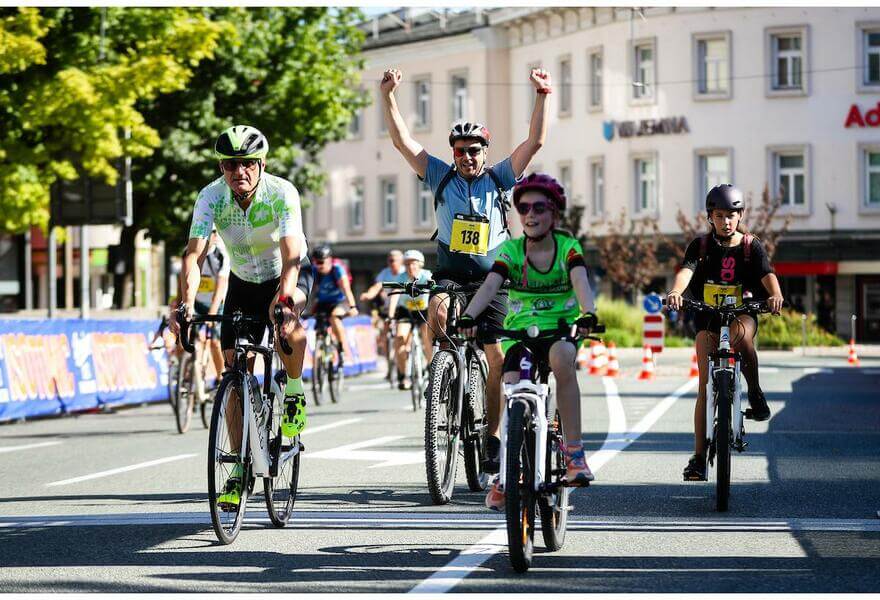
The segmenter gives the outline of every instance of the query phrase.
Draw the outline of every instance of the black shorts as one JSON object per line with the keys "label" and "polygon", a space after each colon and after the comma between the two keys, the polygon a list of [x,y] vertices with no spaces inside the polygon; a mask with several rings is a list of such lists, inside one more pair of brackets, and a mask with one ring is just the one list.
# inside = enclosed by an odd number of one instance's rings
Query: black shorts
{"label": "black shorts", "polygon": [[[497,293],[488,306],[476,320],[480,324],[485,324],[491,327],[501,329],[508,312],[508,294],[506,289],[502,289]],[[453,274],[446,272],[436,276],[438,285],[445,285],[452,283],[463,285],[475,283],[473,279],[458,278]],[[483,344],[492,344],[498,342],[498,335],[481,332],[478,328],[477,341]],[[468,303],[476,292],[465,293]],[[466,306],[460,306],[458,310],[463,311]]]}
{"label": "black shorts", "polygon": [[338,307],[345,311],[349,311],[349,306],[347,300],[343,300],[339,302],[334,301],[326,302],[315,302],[311,311],[314,314],[330,315]]}
{"label": "black shorts", "polygon": [[522,364],[521,362],[523,349],[527,348],[531,352],[532,366],[531,379],[535,380],[539,370],[536,368],[540,365],[549,370],[550,366],[549,352],[554,344],[561,341],[565,341],[576,347],[575,341],[568,337],[564,337],[560,339],[553,339],[531,341],[526,344],[522,342],[516,342],[505,351],[505,355],[503,367],[503,373],[521,371]]}
{"label": "black shorts", "polygon": [[401,321],[405,321],[420,325],[426,324],[428,321],[428,310],[421,310],[411,311],[402,307],[396,307],[395,319]]}
{"label": "black shorts", "polygon": [[[253,283],[245,281],[230,273],[228,289],[224,304],[223,315],[231,315],[237,310],[241,311],[243,315],[259,318],[266,320],[266,324],[261,326],[254,324],[244,325],[239,332],[239,336],[248,339],[251,344],[260,344],[269,322],[269,308],[279,290],[280,284],[280,277],[260,283]],[[308,259],[303,259],[300,264],[299,276],[296,286],[307,298],[311,290],[313,279],[312,269]],[[225,350],[234,349],[236,340],[232,325],[227,325],[221,329],[221,348]]]}
{"label": "black shorts", "polygon": [[[701,312],[695,314],[694,323],[695,331],[698,333],[702,331],[707,331],[714,334],[719,335],[721,323],[719,315]],[[757,335],[758,325],[758,319],[756,313],[746,313],[746,315],[752,318],[755,323],[755,332]]]}

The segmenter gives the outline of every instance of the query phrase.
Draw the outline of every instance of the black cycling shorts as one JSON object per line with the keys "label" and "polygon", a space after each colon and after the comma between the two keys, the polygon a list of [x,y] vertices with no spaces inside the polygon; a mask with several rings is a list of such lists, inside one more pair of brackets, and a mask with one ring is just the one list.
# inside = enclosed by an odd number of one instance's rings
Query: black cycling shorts
{"label": "black cycling shorts", "polygon": [[411,311],[402,307],[396,307],[395,320],[402,321],[411,322],[418,325],[425,325],[428,321],[428,310],[421,310]]}
{"label": "black cycling shorts", "polygon": [[[508,291],[503,289],[498,292],[484,311],[476,320],[478,324],[485,324],[491,327],[502,329],[508,310]],[[436,276],[438,285],[447,285],[452,282],[460,285],[473,284],[473,279],[460,278],[453,274],[446,272]],[[498,342],[498,335],[482,332],[478,327],[477,341],[483,344],[492,344]],[[465,293],[468,303],[477,291]],[[459,306],[460,315],[467,305]]]}
{"label": "black cycling shorts", "polygon": [[[721,319],[719,315],[702,312],[697,312],[694,318],[694,324],[696,332],[707,331],[716,335],[720,334]],[[755,333],[757,336],[758,326],[758,319],[756,313],[746,313],[746,315],[752,318],[755,323]]]}
{"label": "black cycling shorts", "polygon": [[[260,318],[266,320],[266,325],[258,325],[252,324],[243,326],[239,331],[239,337],[248,339],[251,344],[260,344],[269,321],[269,308],[279,290],[280,284],[280,277],[260,283],[253,283],[245,281],[230,273],[228,289],[224,304],[223,315],[232,315],[236,310],[240,310],[243,315]],[[308,298],[313,282],[313,275],[309,259],[303,259],[300,264],[299,276],[296,287]],[[221,349],[228,350],[235,348],[235,332],[230,324],[221,329]]]}

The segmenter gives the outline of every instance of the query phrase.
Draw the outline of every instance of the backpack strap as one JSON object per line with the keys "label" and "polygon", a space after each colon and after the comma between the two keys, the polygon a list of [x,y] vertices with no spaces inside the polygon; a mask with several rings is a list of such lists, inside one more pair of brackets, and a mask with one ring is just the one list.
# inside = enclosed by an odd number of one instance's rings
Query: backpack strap
{"label": "backpack strap", "polygon": [[708,233],[700,237],[700,249],[699,253],[698,264],[703,263],[706,257],[708,250],[708,246],[712,233]]}
{"label": "backpack strap", "polygon": [[744,255],[744,261],[747,265],[750,260],[751,250],[751,246],[754,236],[750,233],[745,233],[742,240]]}
{"label": "backpack strap", "polygon": [[[434,203],[435,215],[439,205],[444,201],[442,196],[443,192],[456,173],[454,165],[444,176],[440,182],[434,196]],[[429,240],[433,241],[436,239],[440,230],[436,228]]]}
{"label": "backpack strap", "polygon": [[508,194],[507,190],[503,189],[500,180],[492,167],[488,167],[487,172],[495,185],[498,193],[498,197],[499,209],[501,214],[502,224],[505,231],[510,237],[510,232],[507,217],[507,213],[511,207],[511,203]]}

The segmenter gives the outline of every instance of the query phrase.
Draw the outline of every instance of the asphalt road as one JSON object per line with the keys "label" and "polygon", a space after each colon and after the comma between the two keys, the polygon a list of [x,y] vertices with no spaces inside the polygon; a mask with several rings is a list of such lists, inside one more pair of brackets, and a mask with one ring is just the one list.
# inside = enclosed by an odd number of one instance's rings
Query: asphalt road
{"label": "asphalt road", "polygon": [[503,517],[484,508],[482,495],[467,492],[462,466],[453,502],[433,507],[426,489],[422,449],[423,415],[412,412],[408,392],[389,391],[376,377],[352,378],[342,404],[310,408],[298,500],[289,527],[275,530],[268,522],[261,496],[252,497],[243,531],[232,546],[219,545],[211,529],[206,498],[206,432],[196,420],[190,433],[177,435],[169,405],[155,405],[99,414],[0,426],[0,590],[7,592],[171,592],[175,591],[292,592],[879,592],[880,576],[880,359],[863,360],[861,369],[848,368],[843,361],[775,353],[762,364],[762,384],[774,415],[768,423],[747,422],[748,451],[734,457],[730,511],[714,513],[712,483],[682,483],[681,472],[692,450],[694,383],[686,378],[687,365],[661,364],[655,381],[638,381],[636,359],[624,360],[623,378],[581,377],[584,437],[596,481],[590,488],[574,491],[568,537],[562,550],[546,553],[538,540],[532,570],[517,576],[508,563]]}

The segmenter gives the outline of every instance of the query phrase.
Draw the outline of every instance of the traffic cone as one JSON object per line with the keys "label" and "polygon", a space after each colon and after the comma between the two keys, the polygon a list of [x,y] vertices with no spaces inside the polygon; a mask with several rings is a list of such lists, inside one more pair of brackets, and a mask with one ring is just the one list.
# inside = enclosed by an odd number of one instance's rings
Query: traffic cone
{"label": "traffic cone", "polygon": [[856,367],[860,365],[860,361],[857,355],[855,347],[855,341],[851,337],[850,343],[848,361],[849,364]]}
{"label": "traffic cone", "polygon": [[579,347],[576,360],[577,364],[577,368],[580,370],[585,369],[589,366],[590,360],[588,352],[585,345],[582,343]]}
{"label": "traffic cone", "polygon": [[609,354],[609,360],[606,375],[608,377],[618,377],[620,373],[620,368],[616,353],[616,344],[613,342],[609,342],[608,348]]}
{"label": "traffic cone", "polygon": [[697,354],[693,352],[691,363],[689,375],[690,378],[699,377],[699,372]]}
{"label": "traffic cone", "polygon": [[589,366],[588,375],[596,375],[598,372],[596,366],[597,359],[598,355],[598,343],[595,341],[590,341],[590,351]]}
{"label": "traffic cone", "polygon": [[590,349],[593,351],[589,374],[592,375],[603,375],[607,365],[607,358],[606,349],[603,342],[594,342],[595,345]]}
{"label": "traffic cone", "polygon": [[644,353],[642,363],[642,369],[638,377],[639,380],[650,380],[654,378],[654,369],[653,354],[650,346],[644,344]]}

